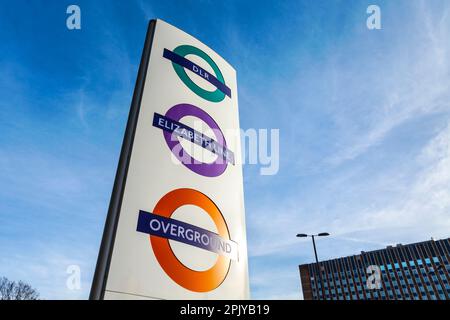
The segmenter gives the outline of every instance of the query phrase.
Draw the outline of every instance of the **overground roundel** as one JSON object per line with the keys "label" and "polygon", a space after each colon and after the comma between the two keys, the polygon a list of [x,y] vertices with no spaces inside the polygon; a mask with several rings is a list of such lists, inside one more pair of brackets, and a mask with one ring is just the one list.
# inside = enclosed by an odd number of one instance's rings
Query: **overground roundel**
{"label": "overground roundel", "polygon": [[[220,102],[227,96],[231,97],[231,90],[226,86],[224,77],[218,66],[210,56],[200,49],[190,45],[180,45],[172,51],[165,49],[164,50],[163,56],[171,61],[172,61],[172,66],[179,77],[186,86],[199,96],[211,102]],[[209,82],[216,87],[216,90],[212,91],[205,90],[192,81],[186,72],[186,68]],[[201,67],[186,58],[189,55],[194,55],[199,57],[207,63],[212,68],[214,75],[208,72]]]}
{"label": "overground roundel", "polygon": [[[212,200],[202,193],[193,189],[183,188],[171,191],[162,197],[156,205],[152,213],[140,211],[139,216],[137,231],[150,234],[150,243],[156,258],[162,268],[171,279],[184,288],[196,292],[209,292],[220,286],[227,276],[231,263],[231,259],[238,260],[237,243],[231,240],[227,224],[220,210]],[[169,239],[214,252],[218,254],[217,262],[209,269],[204,271],[198,271],[188,268],[176,257],[169,243]],[[209,215],[217,228],[218,234],[178,220],[171,219],[172,214],[179,208],[185,205],[192,205],[200,208]]]}

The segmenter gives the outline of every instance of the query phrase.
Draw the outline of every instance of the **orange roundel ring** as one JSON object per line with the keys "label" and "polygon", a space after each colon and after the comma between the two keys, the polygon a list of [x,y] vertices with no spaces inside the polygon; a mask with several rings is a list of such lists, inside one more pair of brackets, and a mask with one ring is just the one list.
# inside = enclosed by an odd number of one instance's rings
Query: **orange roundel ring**
{"label": "orange roundel ring", "polygon": [[[207,292],[215,289],[225,280],[231,263],[230,258],[219,255],[215,265],[209,269],[204,271],[198,271],[190,269],[180,262],[173,252],[168,239],[152,235],[150,235],[150,241],[155,255],[160,265],[169,277],[178,284],[186,289],[196,292]],[[202,208],[212,219],[218,231],[219,236],[226,240],[230,240],[229,232],[225,221],[220,211],[212,200],[202,193],[193,189],[181,188],[172,191],[163,196],[158,202],[154,208],[153,213],[167,218],[171,217],[175,210],[184,205],[193,205]]]}

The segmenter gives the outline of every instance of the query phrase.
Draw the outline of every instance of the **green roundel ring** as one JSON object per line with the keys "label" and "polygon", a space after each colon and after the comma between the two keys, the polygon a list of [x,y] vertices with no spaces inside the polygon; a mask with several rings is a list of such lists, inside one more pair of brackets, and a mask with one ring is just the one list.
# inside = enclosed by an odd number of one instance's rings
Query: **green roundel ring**
{"label": "green roundel ring", "polygon": [[[225,98],[225,94],[221,90],[217,89],[214,91],[208,91],[200,87],[190,79],[186,72],[185,68],[176,63],[172,62],[172,66],[177,74],[186,86],[199,96],[211,102],[220,102]],[[173,52],[183,57],[190,54],[195,55],[201,58],[206,61],[213,70],[217,79],[221,82],[225,84],[224,78],[218,66],[206,53],[199,49],[193,46],[189,45],[181,45],[176,47]]]}

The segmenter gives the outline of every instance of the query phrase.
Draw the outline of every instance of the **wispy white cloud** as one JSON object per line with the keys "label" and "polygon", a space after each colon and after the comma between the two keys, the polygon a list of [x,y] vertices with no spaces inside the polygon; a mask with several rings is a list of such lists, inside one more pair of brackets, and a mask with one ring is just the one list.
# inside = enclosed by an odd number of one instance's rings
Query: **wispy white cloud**
{"label": "wispy white cloud", "polygon": [[[122,132],[116,129],[126,116],[130,101],[122,106],[117,94],[120,90],[111,90],[111,100],[103,104],[92,88],[91,76],[87,74],[78,90],[62,89],[49,96],[44,96],[39,100],[34,99],[33,84],[34,79],[30,72],[14,62],[3,62],[1,92],[9,97],[0,101],[2,136],[0,140],[0,241],[0,276],[5,276],[13,280],[24,280],[40,291],[43,299],[86,299],[89,291],[116,166],[114,154],[118,155]],[[78,265],[81,269],[81,290],[69,290],[66,285],[68,275],[65,271],[69,265]],[[106,126],[112,132],[107,139],[97,131],[104,131]],[[120,114],[110,115],[112,108],[123,108]],[[116,141],[116,151],[112,150],[111,140]],[[114,61],[128,70],[130,65]]]}
{"label": "wispy white cloud", "polygon": [[148,20],[155,19],[160,17],[155,16],[154,10],[152,8],[151,4],[147,1],[141,0],[137,0],[137,4],[141,11],[144,15],[147,21]]}
{"label": "wispy white cloud", "polygon": [[[416,32],[414,36],[407,38],[402,35],[402,47],[384,48],[391,52],[379,59],[377,64],[369,64],[369,69],[362,72],[363,76],[353,74],[364,86],[364,74],[373,74],[376,80],[387,85],[381,85],[382,90],[365,85],[364,89],[368,95],[375,93],[377,96],[371,105],[366,106],[369,117],[366,126],[360,128],[359,132],[352,132],[352,138],[339,150],[327,160],[334,165],[338,165],[344,161],[354,159],[382,141],[394,129],[413,119],[436,113],[449,112],[450,91],[449,62],[447,58],[450,52],[450,43],[448,39],[448,29],[450,23],[448,6],[441,12],[431,11],[429,6],[423,2],[419,2],[412,12],[413,20],[406,22],[400,29],[406,32],[408,30]],[[343,115],[347,120],[343,120],[342,131],[348,124],[348,120],[352,121],[351,110]],[[346,73],[346,69],[340,69],[340,73]],[[394,55],[395,60],[391,61]]]}
{"label": "wispy white cloud", "polygon": [[[290,255],[294,256],[298,254],[295,249],[299,245],[294,236],[297,232],[321,232],[323,227],[332,233],[334,238],[342,240],[375,245],[382,247],[391,243],[385,237],[389,230],[402,229],[409,230],[406,234],[398,233],[400,239],[392,241],[417,241],[434,236],[438,238],[446,237],[450,228],[450,188],[450,123],[427,143],[412,161],[417,162],[420,168],[415,172],[411,183],[404,187],[400,193],[388,198],[387,201],[373,207],[369,203],[363,211],[351,208],[347,212],[339,212],[331,208],[329,213],[309,213],[306,207],[294,200],[289,204],[282,202],[272,206],[264,203],[257,211],[257,216],[250,215],[249,229],[255,240],[249,244],[250,256]],[[379,184],[372,184],[370,178],[365,182],[369,189],[376,188],[370,192],[383,192],[376,189]],[[338,184],[331,192],[339,192]]]}
{"label": "wispy white cloud", "polygon": [[[396,25],[397,31],[383,30],[381,35],[361,33],[351,43],[335,45],[327,61],[320,65],[312,63],[292,78],[299,80],[272,86],[271,94],[264,97],[265,103],[253,90],[244,88],[240,98],[256,107],[269,103],[276,107],[277,119],[298,119],[292,127],[283,126],[280,134],[289,151],[281,154],[283,166],[280,173],[290,177],[296,176],[299,181],[289,183],[282,192],[262,197],[246,211],[250,238],[249,251],[251,259],[276,261],[281,258],[300,263],[313,261],[311,243],[298,241],[294,235],[299,232],[314,233],[328,230],[333,236],[318,243],[320,258],[327,259],[384,247],[388,245],[448,237],[450,226],[450,161],[449,149],[450,143],[450,76],[449,5],[438,11],[424,2],[412,4],[408,11],[411,19],[403,25]],[[271,280],[278,283],[275,277],[255,267],[253,285],[269,296],[297,295],[297,288],[285,285],[283,294],[275,294],[276,289],[268,284]],[[284,261],[271,266],[273,274],[284,272],[294,281],[299,281],[298,272],[293,262],[287,270]],[[251,176],[250,185],[264,193],[266,183],[259,183],[262,178]],[[292,94],[296,87],[301,93],[298,98]],[[326,125],[320,126],[314,121],[323,121]],[[372,42],[370,38],[376,38],[379,43]],[[325,94],[317,98],[318,91]],[[273,183],[277,177],[268,178]]]}
{"label": "wispy white cloud", "polygon": [[[28,283],[39,291],[41,299],[87,299],[91,285],[93,268],[91,261],[95,259],[94,255],[96,251],[88,246],[81,247],[77,244],[63,248],[55,245],[49,246],[48,243],[29,246],[34,252],[15,252],[9,251],[4,252],[0,258],[0,262],[2,266],[1,275],[5,276],[11,280],[16,281],[22,280]],[[67,273],[67,268],[72,265],[80,266],[80,288],[71,288],[67,286],[67,281],[71,273]]]}

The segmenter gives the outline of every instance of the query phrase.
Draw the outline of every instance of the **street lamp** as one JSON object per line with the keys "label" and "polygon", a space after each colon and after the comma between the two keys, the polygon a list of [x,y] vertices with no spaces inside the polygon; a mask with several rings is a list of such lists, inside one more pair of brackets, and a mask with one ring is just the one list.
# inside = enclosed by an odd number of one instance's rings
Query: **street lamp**
{"label": "street lamp", "polygon": [[318,259],[316,247],[315,242],[315,237],[318,236],[320,237],[325,236],[329,236],[330,234],[326,232],[325,232],[314,235],[302,234],[297,234],[296,236],[301,238],[306,237],[311,237],[312,239],[314,251],[316,262],[317,263],[319,262]]}
{"label": "street lamp", "polygon": [[[319,264],[316,247],[315,242],[315,237],[317,236],[321,237],[325,236],[329,236],[329,233],[325,232],[321,233],[319,233],[315,235],[301,234],[297,234],[296,236],[300,238],[309,237],[313,238],[312,239],[314,251],[316,262],[316,268],[320,283],[322,283],[322,275],[321,276],[322,269],[320,265]],[[325,292],[323,284],[322,284],[321,289],[322,287],[322,297],[325,297]]]}

